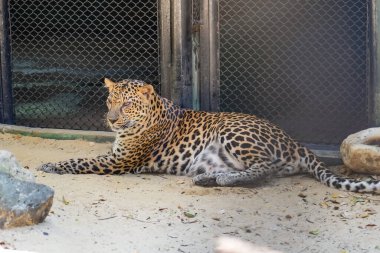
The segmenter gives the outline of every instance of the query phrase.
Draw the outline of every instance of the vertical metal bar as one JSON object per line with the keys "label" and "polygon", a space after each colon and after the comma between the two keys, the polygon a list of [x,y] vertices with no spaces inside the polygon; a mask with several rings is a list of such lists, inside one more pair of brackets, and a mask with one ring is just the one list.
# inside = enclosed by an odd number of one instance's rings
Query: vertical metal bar
{"label": "vertical metal bar", "polygon": [[9,5],[8,0],[1,0],[0,5],[0,18],[1,22],[0,27],[0,44],[1,76],[1,84],[0,84],[2,92],[2,109],[0,119],[1,123],[14,124],[14,117],[13,100],[12,89],[11,66],[11,58],[10,35],[10,30]]}
{"label": "vertical metal bar", "polygon": [[158,17],[159,29],[160,47],[159,45],[160,51],[160,75],[161,89],[160,91],[161,95],[169,99],[171,99],[170,89],[171,83],[171,38],[171,0],[158,0],[158,8],[159,12]]}
{"label": "vertical metal bar", "polygon": [[200,88],[201,92],[200,97],[201,110],[211,111],[219,111],[219,91],[220,93],[219,84],[219,49],[218,42],[219,44],[218,13],[218,0],[202,0],[201,20],[200,43],[200,53],[201,57],[200,62],[200,70],[201,74],[200,81]]}

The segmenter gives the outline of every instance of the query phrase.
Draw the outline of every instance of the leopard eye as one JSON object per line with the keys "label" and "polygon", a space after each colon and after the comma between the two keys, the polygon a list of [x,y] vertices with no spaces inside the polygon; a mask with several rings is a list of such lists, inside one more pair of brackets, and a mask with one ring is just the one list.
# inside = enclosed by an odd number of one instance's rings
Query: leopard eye
{"label": "leopard eye", "polygon": [[127,101],[123,103],[123,108],[127,108],[131,106],[132,105],[132,101]]}

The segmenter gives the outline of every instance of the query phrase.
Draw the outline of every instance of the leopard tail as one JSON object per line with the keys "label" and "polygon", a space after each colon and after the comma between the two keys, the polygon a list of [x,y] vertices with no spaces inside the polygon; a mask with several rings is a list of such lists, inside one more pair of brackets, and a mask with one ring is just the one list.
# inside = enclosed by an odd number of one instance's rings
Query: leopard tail
{"label": "leopard tail", "polygon": [[335,174],[331,171],[328,168],[313,152],[306,148],[303,148],[303,152],[301,149],[300,160],[301,158],[301,167],[307,172],[314,176],[317,180],[330,187],[346,191],[355,192],[373,192],[380,193],[380,180],[371,180],[365,181],[354,179],[341,177]]}

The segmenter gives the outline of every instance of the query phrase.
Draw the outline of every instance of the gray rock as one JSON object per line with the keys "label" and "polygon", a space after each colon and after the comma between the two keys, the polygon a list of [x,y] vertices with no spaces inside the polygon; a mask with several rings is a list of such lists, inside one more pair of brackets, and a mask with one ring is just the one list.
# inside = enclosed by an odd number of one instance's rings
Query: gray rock
{"label": "gray rock", "polygon": [[33,182],[35,181],[33,174],[29,171],[23,168],[17,161],[15,157],[11,152],[4,150],[0,150],[0,172],[3,172],[11,175],[21,180],[23,180]]}
{"label": "gray rock", "polygon": [[53,202],[54,191],[50,187],[43,185],[17,179],[7,174],[0,172],[0,229],[36,224],[42,222],[48,214]]}
{"label": "gray rock", "polygon": [[54,191],[50,187],[40,184],[34,183],[34,175],[21,167],[11,153],[7,151],[0,151],[0,229],[36,224],[42,222],[48,214],[53,202]]}

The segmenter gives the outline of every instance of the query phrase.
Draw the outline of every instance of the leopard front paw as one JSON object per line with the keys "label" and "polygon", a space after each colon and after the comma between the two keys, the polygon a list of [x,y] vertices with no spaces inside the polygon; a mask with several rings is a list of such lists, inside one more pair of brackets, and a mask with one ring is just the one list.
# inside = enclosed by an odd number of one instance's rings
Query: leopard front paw
{"label": "leopard front paw", "polygon": [[63,170],[58,168],[54,163],[46,163],[41,165],[36,168],[37,171],[42,171],[48,173],[63,174],[66,172],[64,171]]}
{"label": "leopard front paw", "polygon": [[192,180],[195,185],[204,186],[215,186],[217,185],[216,180],[216,175],[205,173],[201,174],[200,174],[193,177]]}

